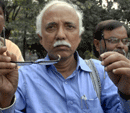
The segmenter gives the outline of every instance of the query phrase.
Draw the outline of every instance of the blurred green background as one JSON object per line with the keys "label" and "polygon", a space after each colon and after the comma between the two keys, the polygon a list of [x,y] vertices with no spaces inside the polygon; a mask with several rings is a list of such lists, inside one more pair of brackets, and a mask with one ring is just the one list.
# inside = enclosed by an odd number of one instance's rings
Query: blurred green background
{"label": "blurred green background", "polygon": [[[38,37],[35,32],[36,28],[35,25],[36,17],[41,9],[42,9],[44,5],[48,0],[2,0],[5,2],[7,11],[6,14],[6,38],[11,40],[18,45],[22,52],[23,56],[25,60],[35,60],[38,58],[44,58],[46,54],[46,52],[43,47],[39,44],[39,40]],[[77,50],[82,58],[87,58],[87,59],[91,58],[95,58],[93,54],[93,32],[95,27],[100,21],[110,19],[115,19],[125,23],[129,33],[130,15],[130,0],[66,0],[68,1],[77,4],[83,12],[84,13],[84,17],[83,24],[85,28],[85,32],[82,35],[82,40]]]}

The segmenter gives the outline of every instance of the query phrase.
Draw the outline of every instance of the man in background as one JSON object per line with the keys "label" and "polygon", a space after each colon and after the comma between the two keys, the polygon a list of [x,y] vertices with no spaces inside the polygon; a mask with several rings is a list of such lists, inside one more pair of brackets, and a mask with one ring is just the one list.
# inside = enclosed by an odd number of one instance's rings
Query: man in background
{"label": "man in background", "polygon": [[115,51],[120,53],[126,56],[127,58],[128,52],[129,41],[130,39],[128,37],[127,31],[123,23],[120,22],[116,20],[107,20],[100,22],[96,27],[94,33],[94,42],[93,40],[94,46],[94,55],[98,58],[100,59],[99,56],[101,54],[108,51]]}

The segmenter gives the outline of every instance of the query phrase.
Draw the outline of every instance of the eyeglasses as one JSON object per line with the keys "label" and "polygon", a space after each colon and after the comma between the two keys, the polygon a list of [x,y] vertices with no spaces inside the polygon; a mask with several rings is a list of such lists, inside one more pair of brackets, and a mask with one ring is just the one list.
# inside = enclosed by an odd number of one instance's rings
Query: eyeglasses
{"label": "eyeglasses", "polygon": [[19,66],[23,66],[27,65],[36,64],[47,65],[51,65],[59,62],[61,58],[61,57],[62,56],[58,55],[57,54],[58,58],[57,60],[52,60],[44,61],[32,62],[24,61],[26,62],[18,61],[12,61],[10,62],[15,63]]}
{"label": "eyeglasses", "polygon": [[[59,62],[61,58],[61,56],[60,55],[56,55],[59,57],[55,60],[41,61],[36,62],[34,61],[35,62],[30,61],[32,62],[24,61],[12,61],[10,62],[15,63],[19,66],[22,66],[34,64],[48,65],[51,65]],[[2,46],[6,46],[5,35],[5,29],[3,26],[4,39],[2,39],[1,35],[0,38],[0,45]]]}
{"label": "eyeglasses", "polygon": [[124,45],[129,46],[130,42],[130,39],[127,38],[121,39],[113,37],[112,37],[108,39],[103,39],[105,40],[109,43],[113,44],[117,44],[121,41]]}

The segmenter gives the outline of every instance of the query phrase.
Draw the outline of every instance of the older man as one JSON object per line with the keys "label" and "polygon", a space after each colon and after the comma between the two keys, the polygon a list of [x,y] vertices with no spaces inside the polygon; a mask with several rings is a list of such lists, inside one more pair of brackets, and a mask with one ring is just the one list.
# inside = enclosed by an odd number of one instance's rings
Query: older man
{"label": "older man", "polygon": [[[109,78],[107,74],[105,79],[103,78],[104,70],[102,65],[106,66],[105,71],[116,73],[119,68],[123,68],[129,67],[130,61],[122,55],[118,53],[108,53],[101,56],[103,61],[101,66],[101,62],[97,60],[93,60],[99,74],[101,81],[101,104],[94,89],[90,76],[91,71],[84,60],[79,56],[76,50],[81,40],[81,33],[83,32],[82,21],[82,14],[77,10],[75,6],[62,1],[52,1],[45,6],[37,18],[37,32],[40,38],[40,42],[47,51],[48,55],[44,59],[40,59],[37,61],[51,60],[55,60],[60,54],[61,60],[56,64],[52,65],[50,64],[46,65],[34,64],[27,66],[23,66],[19,71],[19,81],[18,78],[17,68],[15,64],[10,62],[11,60],[15,61],[16,57],[12,54],[9,54],[8,57],[3,57],[4,48],[0,48],[1,55],[0,56],[0,85],[0,102],[1,112],[5,113],[9,112],[10,113],[69,113],[67,112],[74,113],[105,113],[120,113],[125,112],[125,107],[122,107],[120,97],[117,92],[119,88],[120,94],[125,94],[130,95],[130,91],[122,90],[123,86],[117,85],[119,81],[114,81],[113,76],[116,74],[110,74],[111,78],[118,87],[115,86]],[[120,61],[127,63],[126,67],[120,65],[115,67],[114,63],[120,64]],[[114,54],[113,58],[120,55],[120,59],[119,62],[110,58]],[[122,73],[124,76],[129,78],[129,74],[128,76],[123,69]],[[127,79],[128,84],[127,88],[130,87],[129,83],[130,79]],[[111,65],[108,64],[110,60]],[[123,82],[126,80],[122,78]],[[14,94],[15,90],[16,92],[15,97]],[[125,100],[126,105],[128,101]],[[18,88],[16,87],[18,82]]]}

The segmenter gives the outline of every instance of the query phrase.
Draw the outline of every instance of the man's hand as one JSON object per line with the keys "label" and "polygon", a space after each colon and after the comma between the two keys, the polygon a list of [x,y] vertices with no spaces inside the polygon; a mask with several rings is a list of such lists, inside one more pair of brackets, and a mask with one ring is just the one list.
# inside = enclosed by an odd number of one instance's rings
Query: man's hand
{"label": "man's hand", "polygon": [[128,59],[123,55],[119,53],[115,52],[106,52],[101,55],[102,61],[102,65],[106,66],[105,67],[106,72],[107,71],[110,78],[113,82],[118,88],[119,91],[126,95],[130,95],[130,60]]}
{"label": "man's hand", "polygon": [[[8,52],[6,47],[1,47],[0,50],[0,106],[1,108],[8,107],[11,103],[12,100],[14,96],[14,94],[17,88],[18,80],[18,69],[16,64],[14,63],[9,62],[12,61],[16,61],[16,56],[13,54],[9,52]],[[6,52],[6,55],[2,54],[5,52]]]}

